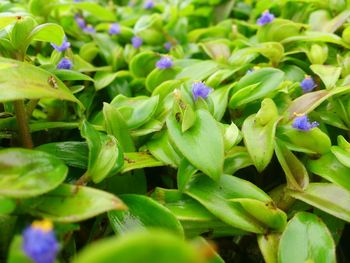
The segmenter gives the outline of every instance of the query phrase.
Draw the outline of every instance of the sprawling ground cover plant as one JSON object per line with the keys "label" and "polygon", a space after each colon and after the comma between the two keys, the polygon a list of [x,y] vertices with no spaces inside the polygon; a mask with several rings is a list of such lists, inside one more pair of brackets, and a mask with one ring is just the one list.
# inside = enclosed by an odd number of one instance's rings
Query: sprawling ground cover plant
{"label": "sprawling ground cover plant", "polygon": [[350,1],[340,0],[240,0],[95,1],[47,0],[1,0],[0,8],[0,261],[12,263],[36,262],[112,263],[213,263],[220,262],[317,263],[348,262],[350,207],[350,23]]}

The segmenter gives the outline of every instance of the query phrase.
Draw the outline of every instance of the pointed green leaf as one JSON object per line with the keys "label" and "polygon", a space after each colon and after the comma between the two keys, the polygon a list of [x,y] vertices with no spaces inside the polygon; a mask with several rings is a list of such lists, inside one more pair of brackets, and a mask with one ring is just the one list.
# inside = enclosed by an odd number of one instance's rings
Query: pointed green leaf
{"label": "pointed green leaf", "polygon": [[119,262],[132,263],[161,263],[165,262],[170,263],[202,263],[206,262],[198,253],[197,251],[183,240],[169,233],[156,230],[146,232],[137,232],[126,235],[120,238],[115,237],[99,241],[87,247],[81,252],[77,256],[71,263],[94,263],[98,262],[102,263],[115,262],[116,258]]}
{"label": "pointed green leaf", "polygon": [[264,170],[270,162],[273,155],[276,125],[277,125],[279,119],[276,107],[272,100],[266,99],[262,102],[261,108],[257,114],[252,115],[245,119],[242,127],[242,131],[244,142],[257,170],[260,172]]}
{"label": "pointed green leaf", "polygon": [[279,248],[278,262],[283,263],[308,262],[327,263],[336,263],[335,249],[335,245],[331,235],[325,224],[317,216],[310,213],[303,212],[299,212],[291,219],[281,237]]}
{"label": "pointed green leaf", "polygon": [[172,213],[165,207],[148,197],[139,195],[134,195],[128,194],[119,196],[129,209],[125,211],[112,211],[108,212],[108,217],[112,227],[114,231],[118,234],[125,234],[131,231],[138,231],[151,228],[159,228],[163,229],[168,230],[180,236],[183,236],[183,229],[180,223]]}
{"label": "pointed green leaf", "polygon": [[107,192],[88,187],[63,184],[53,191],[50,192],[33,200],[29,199],[28,202],[22,205],[28,209],[28,212],[36,216],[40,216],[54,221],[67,223],[70,222],[77,222],[82,221],[111,210],[124,210],[127,208],[121,200],[115,196]]}
{"label": "pointed green leaf", "polygon": [[334,216],[344,220],[350,223],[350,192],[343,188],[334,184],[328,183],[310,183],[307,189],[303,192],[291,191],[289,192],[291,196],[313,206]]}
{"label": "pointed green leaf", "polygon": [[254,185],[242,179],[228,175],[222,175],[220,181],[216,183],[209,178],[203,175],[197,175],[188,185],[188,186],[184,192],[199,202],[212,213],[226,223],[236,228],[255,233],[262,233],[266,231],[266,226],[255,218],[248,214],[240,204],[230,201],[238,198],[245,198],[258,200],[264,203],[268,203],[272,202],[268,195]]}
{"label": "pointed green leaf", "polygon": [[102,133],[98,132],[85,120],[82,125],[81,132],[82,136],[87,140],[89,151],[89,158],[87,175],[92,179],[94,183],[99,183],[109,175],[113,175],[119,172],[122,168],[124,162],[123,159],[123,153],[115,137],[110,135],[106,135]]}
{"label": "pointed green leaf", "polygon": [[26,198],[36,196],[48,192],[61,184],[67,176],[68,170],[67,166],[60,160],[54,156],[44,152],[32,150],[15,148],[0,150],[0,196],[19,198]]}
{"label": "pointed green leaf", "polygon": [[[3,102],[24,99],[56,98],[76,102],[81,106],[83,106],[78,99],[76,99],[69,89],[65,86],[63,82],[48,72],[38,67],[26,63],[4,58],[0,58],[0,101]],[[50,81],[51,78],[55,78],[55,83],[58,85],[52,85]],[[5,64],[5,68],[1,66]]]}
{"label": "pointed green leaf", "polygon": [[276,140],[275,145],[275,151],[279,162],[283,169],[286,176],[287,184],[289,188],[297,190],[302,190],[307,187],[309,183],[309,179],[307,171],[303,164],[280,140]]}
{"label": "pointed green leaf", "polygon": [[172,142],[188,160],[194,166],[215,180],[219,180],[222,172],[224,159],[224,148],[222,134],[214,118],[206,111],[202,110],[198,110],[196,120],[193,126],[185,132],[181,132],[181,124],[176,120],[175,116],[169,116],[167,120],[167,124],[170,138]]}
{"label": "pointed green leaf", "polygon": [[284,78],[284,72],[278,69],[270,68],[262,68],[264,69],[259,69],[249,74],[247,74],[233,87],[232,91],[233,94],[230,100],[229,105],[232,109],[237,107],[262,98],[266,96],[270,93],[276,90],[279,85],[280,85]]}
{"label": "pointed green leaf", "polygon": [[[350,191],[350,170],[349,166],[346,166],[341,162],[337,159],[336,155],[333,154],[334,150],[339,150],[340,147],[336,146],[332,146],[332,152],[323,155],[318,159],[310,159],[307,164],[307,168],[313,173],[318,175],[327,180],[340,186],[341,186]],[[350,153],[347,153],[347,157],[349,159]]]}

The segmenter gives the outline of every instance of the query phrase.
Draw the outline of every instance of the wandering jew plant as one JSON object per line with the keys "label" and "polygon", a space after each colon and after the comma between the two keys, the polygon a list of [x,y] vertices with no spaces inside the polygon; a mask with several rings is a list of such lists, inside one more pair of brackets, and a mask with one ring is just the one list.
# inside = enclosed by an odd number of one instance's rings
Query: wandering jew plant
{"label": "wandering jew plant", "polygon": [[350,182],[350,1],[240,0],[211,1],[85,0],[26,1],[0,0],[0,262],[15,263],[139,263],[263,263],[349,263]]}

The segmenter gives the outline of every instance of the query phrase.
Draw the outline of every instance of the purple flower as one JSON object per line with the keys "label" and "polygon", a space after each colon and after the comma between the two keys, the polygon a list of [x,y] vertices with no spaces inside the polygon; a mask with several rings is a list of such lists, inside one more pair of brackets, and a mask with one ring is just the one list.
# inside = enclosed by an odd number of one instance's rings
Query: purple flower
{"label": "purple flower", "polygon": [[156,66],[159,69],[164,69],[171,68],[173,65],[174,64],[170,57],[166,56],[165,56],[161,58],[159,58],[161,59],[157,61]]}
{"label": "purple flower", "polygon": [[193,83],[192,88],[192,93],[194,100],[196,100],[200,97],[203,97],[201,98],[206,99],[211,91],[212,91],[212,89],[205,85],[203,82],[200,81],[198,82]]}
{"label": "purple flower", "polygon": [[74,18],[76,22],[81,29],[84,29],[86,27],[86,23],[84,19],[78,14],[76,14]]}
{"label": "purple flower", "polygon": [[270,14],[269,10],[265,10],[267,11],[264,11],[262,15],[257,19],[257,24],[261,26],[272,22],[274,20],[275,16],[271,13]]}
{"label": "purple flower", "polygon": [[153,1],[151,0],[147,0],[144,4],[144,9],[152,9],[154,6],[155,5]]}
{"label": "purple flower", "polygon": [[172,44],[169,42],[167,42],[164,44],[164,48],[168,51],[172,48]]}
{"label": "purple flower", "polygon": [[132,41],[132,44],[134,48],[138,48],[142,45],[143,41],[142,39],[136,36],[134,36],[131,41]]}
{"label": "purple flower", "polygon": [[83,31],[87,33],[92,34],[96,33],[95,29],[91,26],[93,25],[87,25],[84,29],[83,27]]}
{"label": "purple flower", "polygon": [[31,226],[27,227],[23,232],[23,238],[22,249],[26,255],[36,263],[54,263],[56,257],[59,250],[59,245],[52,229],[52,222],[45,220],[41,221],[34,221]]}
{"label": "purple flower", "polygon": [[307,131],[313,128],[318,126],[319,124],[319,123],[315,121],[311,123],[306,115],[302,115],[304,116],[299,116],[294,119],[292,126],[294,128],[303,131]]}
{"label": "purple flower", "polygon": [[59,52],[62,52],[66,50],[71,46],[70,42],[68,42],[66,37],[64,37],[63,43],[59,46],[53,43],[51,43],[51,45],[53,48]]}
{"label": "purple flower", "polygon": [[304,93],[310,92],[317,86],[314,81],[310,76],[305,76],[305,77],[300,84],[301,88],[303,89]]}
{"label": "purple flower", "polygon": [[115,35],[120,34],[121,30],[120,25],[118,23],[115,23],[111,24],[111,25],[109,29],[109,34],[111,35]]}
{"label": "purple flower", "polygon": [[73,64],[70,60],[66,58],[62,58],[58,64],[57,67],[57,69],[71,69],[73,65]]}

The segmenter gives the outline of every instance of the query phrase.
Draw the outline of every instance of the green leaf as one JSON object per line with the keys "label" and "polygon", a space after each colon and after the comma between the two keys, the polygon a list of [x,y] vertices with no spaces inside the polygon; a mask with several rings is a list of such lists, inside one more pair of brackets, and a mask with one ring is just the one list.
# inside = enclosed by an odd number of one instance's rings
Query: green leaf
{"label": "green leaf", "polygon": [[66,141],[64,142],[55,142],[41,145],[35,148],[38,150],[46,152],[55,156],[59,159],[63,161],[66,165],[83,169],[87,168],[88,162],[88,155],[89,151],[88,148],[87,143],[83,142],[71,141]]}
{"label": "green leaf", "polygon": [[29,16],[25,16],[27,17],[22,17],[16,21],[16,22],[13,26],[9,34],[10,41],[13,47],[19,52],[23,57],[25,53],[30,41],[29,36],[37,24],[35,20],[31,17]]}
{"label": "green leaf", "polygon": [[233,94],[230,100],[229,105],[232,109],[237,107],[267,96],[270,93],[276,90],[283,80],[285,75],[283,71],[277,69],[271,68],[262,68],[264,69],[259,69],[249,74],[247,74],[233,87],[232,91]]}
{"label": "green leaf", "polygon": [[69,4],[73,7],[76,7],[86,11],[90,13],[101,20],[106,21],[115,21],[115,14],[111,11],[105,8],[104,7],[97,3],[89,2],[77,2],[73,4]]}
{"label": "green leaf", "polygon": [[129,152],[124,154],[124,164],[123,168],[121,172],[124,173],[132,170],[145,168],[150,167],[155,167],[162,166],[166,165],[162,162],[156,159],[151,155],[146,152]]}
{"label": "green leaf", "polygon": [[328,183],[310,183],[307,189],[303,192],[289,191],[290,195],[295,198],[300,200],[332,215],[348,222],[350,222],[350,192],[343,188],[334,184]]}
{"label": "green leaf", "polygon": [[187,159],[182,159],[182,160],[178,169],[177,174],[177,184],[178,188],[180,191],[184,191],[186,187],[186,186],[191,179],[193,175],[197,172],[197,169],[189,163]]}
{"label": "green leaf", "polygon": [[81,132],[82,136],[87,140],[89,151],[89,158],[87,175],[92,179],[94,183],[98,183],[110,175],[114,175],[119,172],[122,168],[123,164],[123,153],[115,137],[110,135],[106,135],[98,132],[85,120],[82,125]]}
{"label": "green leaf", "polygon": [[[222,175],[219,182],[215,183],[207,177],[203,175],[197,175],[188,185],[185,191],[185,193],[198,201],[212,213],[226,223],[236,228],[255,233],[262,233],[266,231],[266,226],[256,218],[247,212],[239,203],[239,201],[235,202],[235,199],[247,198],[248,199],[255,199],[264,203],[264,205],[272,202],[268,195],[254,185],[242,179],[228,175]],[[265,218],[268,215],[264,214]]]}
{"label": "green leaf", "polygon": [[334,87],[340,76],[342,70],[340,67],[336,67],[331,65],[311,65],[310,67],[312,71],[320,77],[326,88],[326,89],[330,89]]}
{"label": "green leaf", "polygon": [[173,68],[161,69],[155,68],[154,70],[150,72],[147,77],[145,82],[146,88],[149,92],[153,92],[154,89],[165,81],[174,79],[178,71],[177,69]]}
{"label": "green leaf", "polygon": [[198,253],[195,249],[187,244],[179,238],[168,233],[155,230],[147,232],[137,232],[126,235],[120,238],[115,237],[99,241],[85,248],[71,263],[94,263],[98,262],[102,263],[113,262],[117,259],[121,262],[130,263],[137,263],[141,262],[146,263],[161,263],[165,262],[170,263],[202,263],[206,262]]}
{"label": "green leaf", "polygon": [[0,196],[0,216],[12,213],[15,209],[16,208],[16,204],[15,200],[11,199],[6,197]]}
{"label": "green leaf", "polygon": [[31,41],[36,41],[51,42],[57,45],[61,45],[65,36],[64,30],[63,29],[60,25],[52,23],[47,23],[35,27],[31,32],[27,40],[27,45],[29,45]]}
{"label": "green leaf", "polygon": [[264,170],[270,162],[272,158],[274,150],[275,130],[279,119],[277,109],[274,103],[271,99],[264,99],[261,105],[261,108],[257,114],[252,115],[245,119],[242,127],[242,131],[244,142],[256,168],[260,173]]}
{"label": "green leaf", "polygon": [[278,262],[284,263],[305,262],[330,263],[336,263],[335,245],[331,235],[325,224],[316,216],[310,213],[303,212],[299,212],[291,219],[281,237],[279,248]]}
{"label": "green leaf", "polygon": [[129,210],[123,211],[109,211],[108,216],[109,220],[114,231],[118,234],[125,234],[132,231],[138,231],[151,228],[159,228],[163,229],[168,230],[180,236],[183,236],[183,229],[180,223],[172,213],[165,207],[161,205],[152,199],[148,197],[139,195],[133,195],[129,194],[120,196],[122,200],[127,206]]}
{"label": "green leaf", "polygon": [[280,19],[278,18],[274,20],[274,21],[263,26],[260,26],[257,32],[257,38],[259,42],[263,42],[274,41],[279,42],[285,39],[287,39],[294,36],[298,36],[300,34],[300,30],[305,27],[304,26],[303,24],[296,23],[290,20]]}
{"label": "green leaf", "polygon": [[305,115],[312,111],[316,108],[323,102],[332,96],[348,92],[350,88],[350,86],[345,86],[343,87],[336,87],[329,91],[325,90],[321,90],[313,92],[310,92],[303,95],[292,101],[289,106],[287,110],[289,114],[289,119],[291,119],[295,117],[295,113],[302,115]]}
{"label": "green leaf", "polygon": [[59,70],[55,70],[54,74],[61,80],[63,81],[70,80],[78,80],[95,81],[89,76],[76,71],[71,70],[67,70],[61,69]]}
{"label": "green leaf", "polygon": [[165,164],[171,165],[171,166],[175,167],[179,166],[181,161],[181,157],[176,151],[171,144],[169,140],[169,136],[167,131],[165,131],[155,135],[154,137],[147,142],[147,147],[150,152],[154,156],[159,160]]}
{"label": "green leaf", "polygon": [[152,195],[152,197],[170,210],[180,221],[185,231],[186,237],[194,237],[205,233],[209,233],[215,236],[222,236],[241,235],[245,233],[245,232],[239,229],[233,227],[223,222],[212,214],[204,207],[198,202],[192,198],[187,196],[176,190],[170,189],[156,188]]}
{"label": "green leaf", "polygon": [[6,12],[2,12],[0,15],[0,29],[2,29],[11,24],[17,21],[18,19],[19,14],[15,14]]}
{"label": "green leaf", "polygon": [[229,93],[232,87],[233,86],[227,86],[222,88],[216,89],[212,92],[211,92],[209,96],[211,99],[213,103],[214,107],[213,117],[218,121],[220,121],[223,117],[227,108],[228,100]]}
{"label": "green leaf", "polygon": [[279,244],[280,234],[276,233],[269,233],[271,234],[262,235],[258,235],[257,239],[260,250],[266,263],[277,263],[278,261],[278,250]]}
{"label": "green leaf", "polygon": [[32,263],[33,261],[28,257],[27,257],[23,251],[22,246],[22,237],[18,235],[13,238],[13,239],[10,246],[8,258],[7,263]]}
{"label": "green leaf", "polygon": [[140,53],[133,57],[129,64],[129,68],[131,73],[137,77],[147,77],[150,72],[154,69],[157,61],[159,60],[159,56],[152,52],[148,51]]}
{"label": "green leaf", "polygon": [[[62,81],[54,77],[51,73],[32,65],[14,60],[4,58],[0,58],[0,101],[3,102],[24,99],[54,98],[76,102],[82,107],[84,107],[79,100],[74,97],[70,90],[66,87]],[[50,84],[50,79],[55,78],[55,85]]]}
{"label": "green leaf", "polygon": [[0,196],[19,198],[26,198],[36,196],[48,192],[61,184],[66,178],[68,171],[67,166],[60,160],[49,154],[39,151],[15,148],[0,150]]}
{"label": "green leaf", "polygon": [[65,222],[65,223],[82,221],[111,210],[124,210],[127,208],[121,200],[112,194],[94,188],[71,185],[63,184],[54,190],[48,193],[35,199],[29,199],[28,202],[22,205],[27,208],[29,213],[58,222]]}
{"label": "green leaf", "polygon": [[219,65],[218,63],[211,60],[207,60],[203,61],[199,60],[190,60],[188,64],[184,65],[184,67],[182,71],[176,76],[176,79],[189,79],[193,81],[198,81],[203,80],[210,76],[211,75],[219,69]]}
{"label": "green leaf", "polygon": [[[348,166],[344,166],[341,161],[340,163],[336,156],[333,152],[339,150],[340,147],[336,146],[332,146],[332,151],[321,156],[319,159],[313,160],[312,159],[308,160],[307,167],[311,172],[320,176],[325,179],[342,187],[350,191],[350,169]],[[350,157],[350,153],[348,153],[347,159]]]}
{"label": "green leaf", "polygon": [[238,146],[234,146],[230,151],[226,153],[224,164],[224,173],[227,174],[234,174],[236,171],[254,164],[246,148],[244,147]]}
{"label": "green leaf", "polygon": [[291,126],[281,128],[280,131],[277,131],[277,137],[281,139],[286,142],[289,148],[293,150],[301,150],[308,153],[317,153],[322,154],[327,153],[330,149],[331,145],[331,141],[328,135],[322,131],[318,128],[314,128],[308,131],[302,131],[295,129]]}
{"label": "green leaf", "polygon": [[120,144],[122,149],[124,152],[128,152],[135,151],[135,148],[134,143],[129,131],[126,123],[123,117],[117,108],[110,105],[111,104],[104,103],[103,106],[103,114],[107,133],[112,135],[117,139]]}
{"label": "green leaf", "polygon": [[141,126],[151,119],[157,108],[159,100],[158,96],[147,97],[145,96],[139,96],[131,98],[122,95],[118,95],[111,101],[110,105],[117,108],[120,113],[125,121],[129,129],[133,129],[137,128]]}
{"label": "green leaf", "polygon": [[169,135],[172,142],[186,158],[190,163],[216,181],[220,178],[222,172],[224,159],[224,146],[221,132],[216,122],[208,112],[203,110],[198,110],[196,120],[193,126],[185,132],[181,132],[181,124],[177,122],[175,116],[168,116],[167,123]]}
{"label": "green leaf", "polygon": [[291,189],[299,190],[303,190],[307,187],[309,183],[309,179],[307,171],[303,163],[279,140],[275,140],[275,149],[277,158],[285,173],[287,182],[287,186]]}

